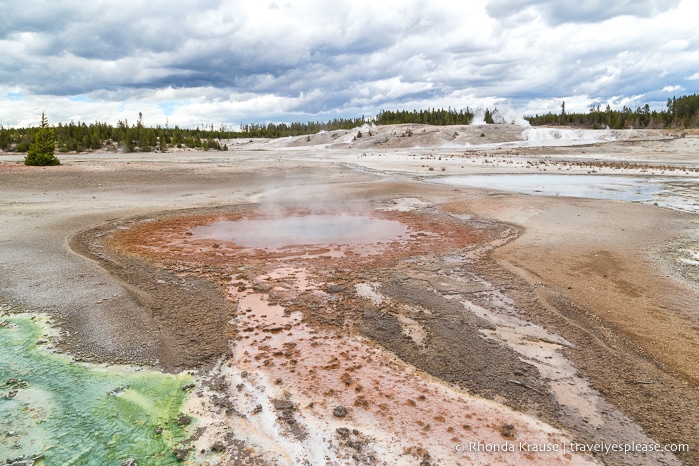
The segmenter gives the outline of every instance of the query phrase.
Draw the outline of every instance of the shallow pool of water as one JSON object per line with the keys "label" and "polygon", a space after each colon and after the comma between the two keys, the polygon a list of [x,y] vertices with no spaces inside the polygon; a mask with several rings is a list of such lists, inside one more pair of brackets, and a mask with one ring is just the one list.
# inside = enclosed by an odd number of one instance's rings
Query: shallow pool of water
{"label": "shallow pool of water", "polygon": [[357,215],[327,214],[312,214],[301,216],[285,216],[255,219],[244,219],[233,221],[219,221],[210,225],[196,227],[191,230],[195,237],[212,239],[232,242],[240,246],[254,248],[277,248],[288,246],[308,244],[368,244],[397,240],[408,232],[408,228],[401,222]]}
{"label": "shallow pool of water", "polygon": [[656,204],[678,210],[693,212],[699,211],[699,179],[676,179],[609,176],[593,175],[509,174],[488,175],[450,176],[429,180],[435,183],[508,191],[536,195],[577,197],[629,201]]}
{"label": "shallow pool of water", "polygon": [[[185,431],[175,422],[186,396],[181,387],[191,381],[190,377],[124,367],[79,364],[66,357],[43,350],[38,342],[44,338],[45,326],[40,325],[41,317],[19,314],[0,316],[0,453],[0,461],[43,455],[43,465],[118,465],[133,457],[139,465],[178,464],[173,452],[174,445],[185,437]],[[162,427],[161,434],[155,430]]]}

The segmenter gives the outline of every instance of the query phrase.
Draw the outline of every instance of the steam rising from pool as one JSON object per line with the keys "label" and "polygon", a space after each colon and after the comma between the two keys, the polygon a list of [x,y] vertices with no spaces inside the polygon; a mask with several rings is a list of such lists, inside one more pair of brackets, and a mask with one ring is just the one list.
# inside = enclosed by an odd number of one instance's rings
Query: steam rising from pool
{"label": "steam rising from pool", "polygon": [[311,214],[300,216],[286,216],[270,218],[243,219],[234,221],[219,221],[210,225],[195,227],[190,231],[197,237],[232,242],[240,246],[254,248],[279,248],[287,246],[310,244],[370,244],[398,239],[408,233],[408,228],[400,222],[357,215],[337,214]]}

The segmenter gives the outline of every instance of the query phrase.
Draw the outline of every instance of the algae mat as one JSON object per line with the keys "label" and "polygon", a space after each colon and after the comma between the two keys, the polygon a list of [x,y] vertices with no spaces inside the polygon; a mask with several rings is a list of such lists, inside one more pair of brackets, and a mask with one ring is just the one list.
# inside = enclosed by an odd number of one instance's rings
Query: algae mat
{"label": "algae mat", "polygon": [[76,363],[66,356],[51,353],[41,346],[47,343],[45,332],[49,329],[46,317],[27,314],[0,315],[0,457],[0,461],[27,459],[46,465],[91,465],[120,464],[132,457],[140,465],[177,464],[173,448],[188,435],[177,420],[187,394],[182,388],[192,381],[188,375],[169,375],[138,368]]}

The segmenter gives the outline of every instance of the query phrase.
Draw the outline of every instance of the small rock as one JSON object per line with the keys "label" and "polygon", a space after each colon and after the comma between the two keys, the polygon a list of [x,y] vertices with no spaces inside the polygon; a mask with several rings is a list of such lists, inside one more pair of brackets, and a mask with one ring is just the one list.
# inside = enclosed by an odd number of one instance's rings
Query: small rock
{"label": "small rock", "polygon": [[192,418],[184,413],[180,413],[178,417],[177,422],[179,426],[185,426],[191,424],[192,420]]}
{"label": "small rock", "polygon": [[346,438],[348,437],[350,432],[348,428],[344,427],[339,427],[341,428],[337,428],[336,431],[342,438]]}
{"label": "small rock", "polygon": [[226,450],[226,448],[222,441],[217,441],[210,447],[211,451],[216,452],[222,452]]}
{"label": "small rock", "polygon": [[189,391],[194,388],[195,388],[195,384],[193,383],[189,383],[191,384],[184,385],[182,388],[183,391]]}
{"label": "small rock", "polygon": [[510,424],[504,424],[501,432],[502,436],[507,437],[512,437],[514,436],[512,432],[514,429],[514,425]]}
{"label": "small rock", "polygon": [[333,415],[336,417],[341,417],[339,418],[345,417],[348,413],[347,409],[343,406],[337,406],[333,411]]}
{"label": "small rock", "polygon": [[175,456],[178,461],[184,461],[187,457],[189,455],[189,451],[185,449],[179,449],[179,448],[174,450],[174,452]]}
{"label": "small rock", "polygon": [[283,399],[279,400],[273,400],[274,409],[287,412],[291,412],[296,411],[296,407],[292,401],[287,399]]}
{"label": "small rock", "polygon": [[128,458],[128,459],[122,462],[122,466],[137,466],[137,463],[135,459],[133,458]]}

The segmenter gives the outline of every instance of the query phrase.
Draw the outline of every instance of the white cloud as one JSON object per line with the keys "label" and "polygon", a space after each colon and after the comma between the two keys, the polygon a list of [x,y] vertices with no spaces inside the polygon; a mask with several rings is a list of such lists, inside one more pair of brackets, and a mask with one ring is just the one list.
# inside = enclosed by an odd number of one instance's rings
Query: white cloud
{"label": "white cloud", "polygon": [[[155,123],[198,124],[207,119],[227,124],[293,117],[346,116],[350,110],[369,115],[383,108],[506,105],[540,112],[560,110],[560,100],[566,100],[568,109],[597,102],[619,102],[632,97],[663,105],[664,94],[678,90],[696,91],[691,82],[699,79],[699,32],[696,27],[694,0],[657,0],[572,2],[547,0],[436,1],[426,3],[415,0],[382,2],[363,0],[330,3],[319,0],[291,2],[189,1],[112,2],[107,0],[49,2],[29,0],[21,3],[4,1],[0,24],[0,84],[22,92],[0,92],[0,125],[19,125],[38,119],[43,108],[54,122],[79,117],[84,121],[115,121],[126,116],[133,121],[140,110]],[[90,97],[86,103],[69,99],[77,95]]]}
{"label": "white cloud", "polygon": [[545,18],[552,24],[575,23],[594,23],[621,16],[630,16],[644,18],[651,17],[661,12],[675,8],[680,0],[618,0],[611,2],[604,0],[587,0],[583,2],[572,0],[489,0],[487,10],[493,17],[506,20],[521,15],[522,10],[528,15],[537,14]]}
{"label": "white cloud", "polygon": [[672,85],[668,85],[664,87],[663,86],[662,91],[667,92],[674,92],[682,90],[684,90],[684,88],[682,86],[678,85],[670,86]]}

